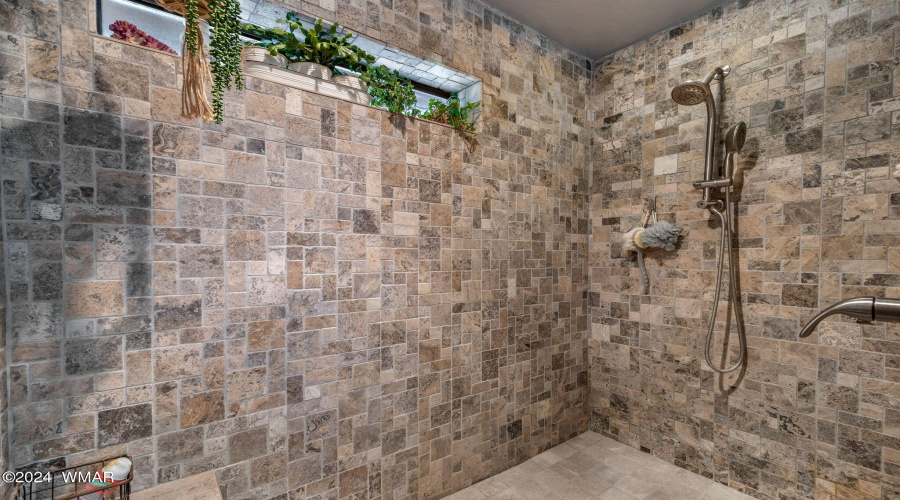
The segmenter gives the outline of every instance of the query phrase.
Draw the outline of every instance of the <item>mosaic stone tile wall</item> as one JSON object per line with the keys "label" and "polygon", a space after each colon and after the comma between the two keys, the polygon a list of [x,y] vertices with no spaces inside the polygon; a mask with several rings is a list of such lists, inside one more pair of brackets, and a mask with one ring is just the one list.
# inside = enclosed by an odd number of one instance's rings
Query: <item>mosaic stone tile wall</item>
{"label": "mosaic stone tile wall", "polygon": [[[857,296],[900,297],[900,185],[889,174],[900,158],[900,22],[897,1],[779,1],[739,0],[597,61],[593,77],[592,122],[594,128],[591,261],[591,428],[763,499],[900,498],[900,327],[881,323],[863,327],[840,317],[823,324],[811,338],[797,339],[800,328],[817,310],[839,300]],[[701,360],[714,283],[717,228],[695,204],[699,197],[690,182],[702,178],[705,106],[679,107],[670,98],[670,90],[680,81],[700,78],[720,63],[734,67],[723,86],[720,134],[741,119],[750,126],[736,176],[739,283],[749,346],[747,371],[725,377],[715,376]],[[662,217],[689,230],[675,253],[647,252],[652,292],[642,296],[635,258],[621,259],[618,233],[638,225],[645,200],[655,198]],[[722,347],[726,305],[722,304],[716,345]]]}
{"label": "mosaic stone tile wall", "polygon": [[11,463],[41,470],[123,452],[135,457],[138,489],[214,468],[228,498],[430,498],[456,491],[587,429],[587,269],[590,129],[586,125],[589,64],[475,2],[426,0],[293,2],[288,7],[339,22],[423,58],[438,60],[483,80],[488,118],[474,150],[447,128],[251,79],[246,91],[230,93],[222,126],[181,119],[178,58],[91,35],[92,11],[89,0],[23,0],[0,2],[0,140],[10,320]]}
{"label": "mosaic stone tile wall", "polygon": [[[0,473],[10,469],[9,455],[8,398],[8,374],[6,352],[6,311],[7,297],[6,293],[5,254],[2,250],[3,241],[2,220],[0,220]],[[0,498],[6,498],[11,487],[11,483],[0,483]],[[2,196],[2,187],[0,187],[0,196]]]}

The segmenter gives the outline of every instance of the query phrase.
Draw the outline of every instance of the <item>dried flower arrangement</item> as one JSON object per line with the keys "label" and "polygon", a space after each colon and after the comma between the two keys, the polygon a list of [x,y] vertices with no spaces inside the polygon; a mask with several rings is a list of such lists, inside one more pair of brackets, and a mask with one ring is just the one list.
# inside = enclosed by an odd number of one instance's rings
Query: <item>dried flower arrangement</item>
{"label": "dried flower arrangement", "polygon": [[113,33],[112,38],[133,44],[161,51],[172,54],[178,53],[164,43],[146,33],[133,24],[123,20],[118,20],[108,26]]}

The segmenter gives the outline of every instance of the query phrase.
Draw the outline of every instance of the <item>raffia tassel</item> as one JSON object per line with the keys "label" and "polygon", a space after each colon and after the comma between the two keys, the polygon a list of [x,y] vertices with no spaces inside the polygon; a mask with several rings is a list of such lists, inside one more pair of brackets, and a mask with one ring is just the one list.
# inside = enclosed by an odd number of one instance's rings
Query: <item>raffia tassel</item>
{"label": "raffia tassel", "polygon": [[197,37],[199,46],[197,52],[192,54],[187,48],[186,40],[182,46],[182,65],[183,73],[182,102],[182,117],[191,119],[200,118],[207,122],[214,120],[214,114],[208,98],[206,89],[210,86],[211,78],[211,71],[205,56],[202,33],[198,27]]}

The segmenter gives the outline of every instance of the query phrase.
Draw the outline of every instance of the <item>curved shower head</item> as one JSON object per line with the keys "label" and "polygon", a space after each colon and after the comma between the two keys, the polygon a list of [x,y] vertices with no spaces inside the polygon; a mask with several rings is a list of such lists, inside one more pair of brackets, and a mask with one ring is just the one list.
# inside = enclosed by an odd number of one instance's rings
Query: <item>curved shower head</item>
{"label": "curved shower head", "polygon": [[693,106],[708,101],[712,96],[712,92],[710,88],[710,82],[714,79],[722,79],[730,73],[731,69],[727,64],[723,66],[714,68],[703,80],[697,80],[687,81],[677,85],[673,89],[671,95],[673,100],[680,105]]}
{"label": "curved shower head", "polygon": [[743,147],[746,137],[747,128],[745,122],[739,122],[728,131],[726,135],[725,142],[726,153],[739,153]]}
{"label": "curved shower head", "polygon": [[678,104],[686,106],[692,106],[706,102],[707,98],[711,95],[711,90],[708,84],[700,81],[688,81],[677,85],[673,89],[671,95],[673,100]]}

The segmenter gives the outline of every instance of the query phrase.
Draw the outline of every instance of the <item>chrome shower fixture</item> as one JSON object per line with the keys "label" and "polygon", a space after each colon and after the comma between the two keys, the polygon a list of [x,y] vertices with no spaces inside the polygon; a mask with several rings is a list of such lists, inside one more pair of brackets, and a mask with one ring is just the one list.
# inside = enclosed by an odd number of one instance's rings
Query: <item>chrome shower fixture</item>
{"label": "chrome shower fixture", "polygon": [[732,155],[740,151],[742,148],[746,139],[746,125],[744,122],[740,122],[730,129],[726,136],[725,142],[726,154]]}
{"label": "chrome shower fixture", "polygon": [[[742,366],[746,357],[746,337],[738,306],[739,297],[736,286],[736,267],[733,254],[732,193],[734,166],[734,157],[743,147],[746,137],[746,123],[740,122],[728,131],[725,141],[725,166],[720,177],[716,177],[714,166],[717,123],[716,106],[710,85],[713,80],[723,80],[732,70],[726,65],[714,69],[702,81],[690,81],[679,84],[672,91],[672,98],[678,104],[691,106],[706,102],[707,118],[704,179],[693,183],[694,188],[703,190],[703,196],[696,206],[706,209],[720,220],[721,226],[714,301],[710,318],[704,352],[706,362],[711,369],[719,373],[728,373],[736,370]],[[729,285],[730,301],[738,334],[739,350],[739,358],[733,365],[726,368],[720,368],[713,363],[711,350],[722,285],[726,248],[729,262]],[[724,201],[713,197],[714,193],[724,187]]]}
{"label": "chrome shower fixture", "polygon": [[713,79],[719,80],[730,74],[731,68],[726,65],[714,69],[701,81],[695,80],[684,82],[676,86],[672,91],[672,97],[675,102],[682,105],[689,106],[697,105],[705,101],[712,96],[710,85]]}
{"label": "chrome shower fixture", "polygon": [[[714,68],[703,80],[687,81],[675,86],[671,94],[673,100],[680,105],[693,106],[706,102],[708,118],[706,132],[705,167],[705,181],[712,180],[715,144],[715,134],[717,122],[716,108],[715,103],[710,85],[713,80],[722,80],[732,71],[729,65]],[[704,192],[703,199],[697,204],[701,208],[705,208],[710,204],[717,202],[711,199],[713,186],[702,188]]]}
{"label": "chrome shower fixture", "polygon": [[900,300],[871,297],[858,297],[849,299],[836,303],[822,311],[805,325],[798,337],[808,337],[826,317],[837,314],[848,315],[860,321],[869,322],[877,321],[882,322],[900,322]]}
{"label": "chrome shower fixture", "polygon": [[[741,122],[729,130],[726,137],[725,177],[694,183],[695,188],[709,190],[721,187],[725,188],[725,201],[717,200],[713,203],[705,203],[705,208],[719,219],[721,224],[715,295],[704,352],[707,363],[717,373],[729,373],[741,367],[746,356],[746,338],[738,306],[739,296],[735,285],[737,272],[733,254],[733,234],[732,215],[733,205],[731,188],[733,184],[734,155],[740,152],[746,135],[746,124]],[[738,334],[739,350],[739,357],[735,364],[727,368],[719,368],[713,364],[710,352],[715,328],[715,323],[721,292],[722,277],[726,248],[729,262],[729,285],[730,301]]]}

